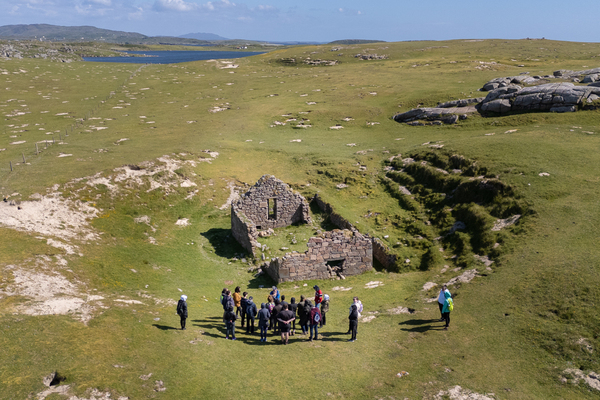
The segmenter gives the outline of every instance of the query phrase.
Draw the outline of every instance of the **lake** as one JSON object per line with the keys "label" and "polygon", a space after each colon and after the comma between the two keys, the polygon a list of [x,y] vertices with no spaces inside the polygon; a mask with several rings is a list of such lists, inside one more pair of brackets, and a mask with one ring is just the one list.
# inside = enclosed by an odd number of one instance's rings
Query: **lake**
{"label": "lake", "polygon": [[84,57],[83,61],[102,62],[130,63],[145,64],[166,64],[215,59],[230,59],[247,57],[255,55],[264,54],[264,52],[247,52],[225,51],[128,51],[127,54],[135,54],[146,55],[150,57]]}

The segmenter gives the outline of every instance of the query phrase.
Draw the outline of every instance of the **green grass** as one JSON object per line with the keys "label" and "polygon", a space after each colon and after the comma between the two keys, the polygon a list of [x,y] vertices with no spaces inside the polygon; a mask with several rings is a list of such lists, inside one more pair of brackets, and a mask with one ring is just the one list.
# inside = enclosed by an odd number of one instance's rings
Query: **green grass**
{"label": "green grass", "polygon": [[[600,281],[598,273],[598,158],[600,111],[554,114],[533,113],[492,118],[472,117],[456,126],[412,127],[393,122],[391,116],[416,106],[484,94],[476,90],[490,79],[529,71],[531,75],[598,67],[599,44],[543,41],[479,41],[380,43],[354,45],[291,47],[236,61],[237,69],[218,69],[214,62],[146,66],[74,62],[67,64],[31,59],[0,61],[1,116],[0,195],[24,200],[53,186],[99,173],[108,178],[114,168],[150,161],[164,155],[184,160],[208,157],[204,150],[219,151],[218,158],[177,171],[198,186],[148,192],[149,184],[123,189],[114,198],[105,187],[78,182],[60,190],[104,209],[90,224],[102,235],[97,243],[79,244],[83,256],[69,255],[30,234],[0,227],[0,291],[14,280],[8,265],[30,268],[39,256],[64,255],[70,271],[60,270],[65,277],[80,282],[85,293],[103,295],[106,307],[85,326],[69,316],[27,316],[14,312],[25,298],[0,294],[0,384],[4,399],[21,399],[43,391],[42,377],[58,369],[79,396],[91,387],[134,398],[292,397],[297,398],[428,398],[455,385],[504,399],[595,398],[598,394],[586,386],[560,383],[560,374],[566,367],[599,372]],[[424,300],[436,296],[436,288],[422,292],[424,282],[444,283],[459,273],[453,245],[428,240],[434,247],[445,247],[425,272],[411,266],[398,273],[377,270],[341,281],[283,283],[279,288],[288,297],[312,296],[312,285],[318,284],[333,298],[323,341],[310,344],[294,338],[290,346],[260,345],[257,339],[240,332],[236,342],[225,341],[218,298],[222,288],[240,286],[259,303],[266,300],[271,279],[248,272],[249,264],[233,259],[245,252],[230,236],[229,209],[219,210],[229,196],[228,181],[251,185],[264,174],[273,174],[306,196],[319,195],[362,232],[384,239],[400,256],[417,260],[428,250],[415,236],[441,235],[456,216],[440,215],[431,226],[421,224],[435,200],[423,171],[410,171],[425,189],[415,198],[417,212],[404,208],[383,183],[388,158],[433,152],[426,142],[443,144],[442,154],[460,154],[508,186],[529,213],[518,225],[499,234],[500,248],[470,242],[495,258],[490,270],[474,263],[483,276],[452,288],[456,306],[449,332],[439,331],[437,305]],[[298,225],[261,240],[273,250],[285,247],[298,251],[314,229]],[[354,294],[377,319],[359,325],[358,342],[346,344],[347,310]],[[180,296],[179,288],[189,296],[189,330],[178,332],[174,305],[163,302]],[[278,60],[289,58],[338,59],[341,63],[332,67],[284,66]],[[60,134],[64,144],[53,144],[36,156],[34,143],[51,137]],[[360,53],[387,54],[388,60],[362,61],[353,56]],[[386,311],[401,305],[417,310],[414,314],[391,315]],[[154,380],[163,380],[167,391],[154,393]],[[113,301],[122,296],[144,303],[129,305]],[[300,118],[309,119],[310,128],[293,128]],[[283,388],[272,383],[275,376],[288,376]],[[154,228],[133,221],[147,214]],[[190,227],[175,226],[178,218],[189,218]],[[582,337],[594,348],[592,354],[578,342]],[[383,286],[366,290],[369,281],[381,281]],[[467,210],[485,222],[478,207]],[[226,111],[209,113],[214,106],[228,106]],[[199,194],[186,201],[187,192],[196,188]],[[13,109],[30,113],[8,118]],[[353,287],[352,291],[332,291],[335,286]],[[317,213],[315,226],[327,222]],[[147,382],[138,377],[153,373]],[[289,232],[299,243],[291,245]],[[398,379],[401,370],[411,374]]]}

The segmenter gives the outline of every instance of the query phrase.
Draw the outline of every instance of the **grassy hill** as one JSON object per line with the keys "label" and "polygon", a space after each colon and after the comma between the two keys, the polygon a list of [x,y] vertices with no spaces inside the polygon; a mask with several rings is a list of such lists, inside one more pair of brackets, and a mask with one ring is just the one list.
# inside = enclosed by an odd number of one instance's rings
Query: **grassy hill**
{"label": "grassy hill", "polygon": [[[0,141],[0,239],[0,379],[4,399],[91,397],[94,389],[117,398],[352,398],[456,398],[453,393],[476,393],[494,399],[590,399],[599,395],[581,376],[593,384],[599,366],[600,284],[597,249],[600,111],[519,114],[486,118],[475,115],[457,125],[417,127],[393,122],[392,115],[419,106],[433,106],[442,101],[481,96],[477,89],[492,78],[521,74],[544,75],[560,69],[596,68],[600,45],[539,40],[458,40],[445,42],[376,43],[285,48],[250,58],[168,65],[60,63],[37,59],[0,59],[0,112],[4,118]],[[404,262],[392,272],[382,268],[343,280],[284,283],[279,288],[287,298],[313,295],[312,286],[317,283],[333,299],[321,340],[309,343],[296,334],[285,347],[272,335],[266,345],[238,329],[238,341],[226,341],[218,297],[223,287],[241,286],[259,303],[265,301],[271,281],[254,268],[263,261],[250,259],[231,237],[227,201],[233,191],[243,192],[264,174],[273,174],[308,197],[317,193],[362,232],[381,238]],[[464,205],[454,203],[444,190],[451,186],[451,155],[466,161],[458,175],[462,184],[481,178],[501,182],[509,196],[482,201],[465,189]],[[291,227],[266,240],[266,257],[277,255],[281,246],[301,251],[305,235],[328,226],[327,216],[314,211],[314,227]],[[450,285],[456,304],[449,331],[442,331],[435,299],[441,285],[475,269],[477,276]],[[347,343],[347,310],[354,295],[366,305],[356,343]],[[523,215],[517,224],[492,234],[489,228],[503,212],[513,214],[517,204]],[[183,292],[189,297],[188,329],[180,332],[174,303]],[[63,394],[46,392],[41,379],[56,370],[65,377]],[[469,229],[448,238],[449,226],[466,217]],[[414,198],[404,198],[393,191],[401,184],[411,187]],[[425,164],[404,169],[398,160],[409,157]],[[306,60],[338,60],[334,66],[308,65]],[[362,61],[356,54],[379,54],[387,59]],[[472,255],[488,256],[494,263],[486,265]]]}

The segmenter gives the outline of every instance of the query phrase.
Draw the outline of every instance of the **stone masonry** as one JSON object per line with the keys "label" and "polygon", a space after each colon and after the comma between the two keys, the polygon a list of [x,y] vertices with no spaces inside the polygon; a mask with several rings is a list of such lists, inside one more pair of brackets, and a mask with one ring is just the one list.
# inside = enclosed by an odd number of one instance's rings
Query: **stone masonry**
{"label": "stone masonry", "polygon": [[360,274],[371,269],[373,264],[373,249],[371,237],[363,236],[358,230],[336,230],[325,232],[320,236],[310,238],[308,242],[308,250],[304,253],[287,253],[283,258],[274,258],[264,270],[277,282],[317,279],[327,279],[339,276],[341,277]]}
{"label": "stone masonry", "polygon": [[232,203],[231,212],[232,233],[234,237],[245,249],[254,255],[254,247],[260,246],[257,241],[258,231],[273,228],[285,227],[297,222],[310,223],[309,206],[303,196],[294,191],[285,183],[271,175],[263,175],[253,187],[238,200]]}

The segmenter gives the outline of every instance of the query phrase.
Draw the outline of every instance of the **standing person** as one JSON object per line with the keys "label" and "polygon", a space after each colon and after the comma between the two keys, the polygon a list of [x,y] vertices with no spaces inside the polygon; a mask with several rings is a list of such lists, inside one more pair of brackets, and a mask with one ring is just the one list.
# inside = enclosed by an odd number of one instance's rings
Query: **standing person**
{"label": "standing person", "polygon": [[242,297],[240,301],[241,313],[241,327],[244,328],[244,324],[246,317],[246,313],[248,298],[247,299],[248,293],[244,291]]}
{"label": "standing person", "polygon": [[261,342],[266,342],[267,340],[267,330],[269,326],[270,314],[266,304],[265,303],[261,303],[261,309],[258,313],[259,321],[258,325],[260,329]]}
{"label": "standing person", "polygon": [[443,285],[441,289],[440,290],[438,297],[438,304],[441,317],[439,321],[444,321],[443,310],[444,303],[446,298],[445,293],[446,292],[450,293],[448,290],[446,285]]}
{"label": "standing person", "polygon": [[275,299],[275,306],[271,312],[272,325],[273,324],[274,325],[273,330],[273,334],[277,334],[279,324],[277,323],[278,315],[283,309],[283,305],[282,304],[279,300]]}
{"label": "standing person", "polygon": [[[311,308],[310,315],[310,334],[309,341],[317,340],[318,338],[318,329],[320,321],[322,318],[319,308],[318,309],[316,305]],[[307,303],[310,304],[309,300]],[[313,329],[314,331],[314,337],[313,334]]]}
{"label": "standing person", "polygon": [[353,342],[356,341],[357,330],[357,326],[359,314],[357,304],[355,303],[354,302],[350,308],[349,321],[350,330],[352,334],[351,339],[349,339],[349,342]]}
{"label": "standing person", "polygon": [[236,309],[236,315],[237,317],[241,316],[241,300],[242,296],[240,293],[240,288],[241,287],[237,286],[234,291],[233,297],[235,309]]}
{"label": "standing person", "polygon": [[302,331],[303,336],[304,335],[306,334],[305,327],[304,328],[306,321],[307,317],[305,311],[305,303],[306,301],[304,295],[301,295],[300,300],[297,307],[297,311],[299,319],[299,323]]}
{"label": "standing person", "polygon": [[273,285],[272,290],[269,294],[272,296],[274,300],[281,300],[280,295],[280,293],[277,287]]}
{"label": "standing person", "polygon": [[224,312],[223,317],[224,322],[226,323],[225,318],[225,314],[230,307],[233,311],[234,305],[233,299],[231,296],[231,292],[227,289],[222,298],[222,304]]}
{"label": "standing person", "polygon": [[295,303],[295,297],[293,297],[291,298],[291,302],[288,306],[288,310],[292,312],[294,316],[293,325],[291,332],[291,336],[294,336],[295,334],[295,328],[296,322],[295,322],[297,315],[298,304]]}
{"label": "standing person", "polygon": [[289,340],[289,333],[291,328],[290,324],[295,318],[294,314],[288,310],[288,304],[286,303],[282,305],[282,311],[278,313],[277,319],[279,322],[279,324],[281,335],[282,344],[287,345]]}
{"label": "standing person", "polygon": [[187,300],[187,296],[185,295],[181,295],[181,297],[177,305],[177,313],[180,317],[181,330],[185,330],[186,328],[186,320],[188,317],[188,310],[186,300]]}
{"label": "standing person", "polygon": [[286,302],[285,299],[286,298],[285,295],[281,295],[281,304],[284,305],[284,304],[288,305],[288,311],[289,309],[289,303]]}
{"label": "standing person", "polygon": [[256,306],[253,302],[253,298],[254,297],[250,296],[247,302],[246,314],[247,322],[246,332],[247,334],[252,333],[253,335],[254,331],[254,320],[257,313],[257,308]]}
{"label": "standing person", "polygon": [[[351,306],[350,307],[350,315],[352,312],[352,308],[355,304],[356,305],[358,316],[357,314],[357,319],[360,317],[363,310],[363,305],[361,301],[356,296],[353,298],[353,302]],[[347,334],[351,334],[352,332],[352,325],[350,322],[349,327],[349,329],[347,333]]]}
{"label": "standing person", "polygon": [[311,318],[311,311],[313,307],[313,306],[310,300],[306,299],[305,301],[304,308],[304,314],[305,318],[303,328],[306,332],[308,335],[309,331],[309,327]]}
{"label": "standing person", "polygon": [[321,303],[321,310],[322,318],[320,322],[320,328],[326,325],[326,314],[329,310],[329,299],[330,301],[329,295],[325,294],[323,297],[323,301]]}
{"label": "standing person", "polygon": [[443,318],[445,321],[445,325],[444,330],[448,330],[449,325],[450,321],[450,312],[453,311],[453,300],[449,291],[445,291],[444,293],[445,297],[444,306],[443,304],[442,313]]}
{"label": "standing person", "polygon": [[236,315],[234,311],[233,307],[228,307],[226,311],[224,316],[226,323],[226,339],[229,339],[231,335],[231,340],[236,340],[235,333],[235,325]]}
{"label": "standing person", "polygon": [[317,307],[320,307],[320,303],[322,302],[323,298],[323,294],[320,288],[316,285],[312,288],[315,290],[315,299],[314,299],[316,308]]}
{"label": "standing person", "polygon": [[[272,295],[269,295],[268,298],[267,307],[269,310],[271,317],[272,315],[272,313],[275,306],[274,300]],[[272,327],[273,322],[271,318],[269,329],[273,329],[273,325]]]}

